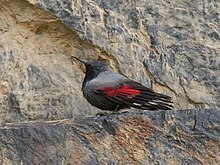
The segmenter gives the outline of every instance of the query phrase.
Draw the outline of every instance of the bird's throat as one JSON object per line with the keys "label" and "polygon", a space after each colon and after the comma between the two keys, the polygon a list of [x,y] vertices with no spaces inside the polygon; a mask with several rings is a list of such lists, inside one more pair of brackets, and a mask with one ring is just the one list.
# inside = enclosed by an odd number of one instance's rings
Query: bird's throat
{"label": "bird's throat", "polygon": [[83,89],[84,87],[86,84],[86,83],[90,81],[98,76],[98,72],[93,71],[95,70],[90,70],[86,69],[86,73],[82,86]]}

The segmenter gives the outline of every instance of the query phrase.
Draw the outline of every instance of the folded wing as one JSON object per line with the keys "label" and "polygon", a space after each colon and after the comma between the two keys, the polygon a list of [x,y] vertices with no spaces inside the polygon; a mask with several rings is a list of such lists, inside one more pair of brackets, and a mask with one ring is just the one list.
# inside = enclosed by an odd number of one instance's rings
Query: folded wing
{"label": "folded wing", "polygon": [[115,102],[120,105],[125,105],[136,108],[147,110],[156,110],[160,109],[169,110],[173,108],[172,104],[171,97],[170,97],[166,95],[154,92],[152,89],[146,87],[141,84],[131,80],[129,80],[120,84],[120,86],[114,87],[109,87],[101,88],[97,90],[94,90],[95,93],[102,95],[112,101]]}

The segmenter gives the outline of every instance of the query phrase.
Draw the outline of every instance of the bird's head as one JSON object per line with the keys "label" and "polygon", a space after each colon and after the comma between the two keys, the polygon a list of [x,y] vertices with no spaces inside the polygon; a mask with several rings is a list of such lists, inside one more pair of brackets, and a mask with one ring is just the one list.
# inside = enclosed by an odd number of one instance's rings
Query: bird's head
{"label": "bird's head", "polygon": [[111,70],[111,68],[105,63],[101,61],[96,61],[86,62],[76,57],[72,56],[72,57],[85,65],[86,69],[86,75],[85,79],[88,80],[90,80],[98,76],[100,73]]}
{"label": "bird's head", "polygon": [[72,56],[72,57],[85,65],[86,69],[86,73],[89,72],[94,72],[98,73],[110,70],[111,69],[108,64],[105,63],[101,61],[96,61],[94,60],[90,62],[86,62],[76,57]]}

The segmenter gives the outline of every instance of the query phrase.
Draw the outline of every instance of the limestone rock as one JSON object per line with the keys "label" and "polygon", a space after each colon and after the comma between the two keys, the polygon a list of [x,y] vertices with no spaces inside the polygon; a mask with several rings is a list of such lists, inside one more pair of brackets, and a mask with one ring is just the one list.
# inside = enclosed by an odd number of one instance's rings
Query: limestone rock
{"label": "limestone rock", "polygon": [[[97,109],[93,108],[84,100],[81,91],[81,85],[83,78],[82,72],[77,64],[72,64],[70,56],[74,54],[82,55],[85,54],[102,54],[99,50],[87,42],[80,39],[75,32],[71,30],[63,24],[56,18],[49,13],[42,10],[22,0],[16,1],[1,1],[0,20],[0,122],[16,122],[32,120],[54,120],[94,114],[98,113]],[[81,107],[84,107],[83,112]]]}
{"label": "limestone rock", "polygon": [[[0,0],[0,124],[0,164],[121,164],[220,164],[219,126],[220,116],[219,110],[220,104],[220,60],[219,55],[220,35],[219,10],[220,2],[212,0],[186,1],[143,0],[139,1],[84,0],[80,1],[74,0],[13,0]],[[70,60],[72,55],[87,60],[98,59],[109,63],[113,69],[159,92],[170,95],[173,99],[175,109],[184,109],[195,108],[195,110],[158,111],[152,112],[138,111],[117,115],[112,115],[100,117],[87,117],[95,114],[99,111],[86,102],[82,95],[81,86],[84,75],[82,66],[75,61]],[[37,119],[39,122],[29,122]]]}
{"label": "limestone rock", "polygon": [[81,119],[69,120],[63,120],[47,122],[33,122],[18,124],[5,124],[0,127],[0,164],[66,164],[71,165],[82,164],[89,165],[94,164],[98,165],[117,164],[155,164],[168,165],[172,164],[215,165],[220,164],[220,130],[219,126],[220,118],[220,111],[216,109],[199,110],[160,111],[150,112],[143,111],[98,117],[93,117]]}
{"label": "limestone rock", "polygon": [[[219,67],[218,53],[219,55],[218,19],[215,10],[218,6],[213,2],[200,8],[201,4],[171,2],[173,3],[155,3],[150,1],[130,2],[125,4],[125,2],[97,1],[64,1],[29,0],[33,5],[21,0],[16,1],[1,1],[1,40],[0,47],[1,75],[1,108],[2,117],[9,107],[6,103],[12,94],[17,101],[21,117],[6,119],[5,122],[26,120],[45,119],[53,120],[72,117],[76,115],[92,114],[97,111],[85,102],[80,91],[80,85],[83,75],[76,63],[73,67],[69,56],[73,55],[87,59],[104,59],[117,69],[130,77],[158,90],[173,96],[176,108],[201,107],[219,106]],[[87,107],[84,112],[81,112],[81,107]],[[142,61],[146,69],[141,66]]]}
{"label": "limestone rock", "polygon": [[[201,108],[207,107],[220,106],[218,101],[220,98],[220,78],[219,80],[220,72],[219,48],[220,42],[220,25],[219,8],[220,2],[203,0],[190,2],[186,1],[181,2],[177,1],[147,0],[138,1],[132,0],[128,2],[119,0],[113,1],[109,0],[105,1],[99,1],[95,0],[89,1],[75,1],[57,0],[53,3],[46,0],[28,0],[43,9],[51,12],[73,29],[75,29],[77,33],[81,38],[91,42],[91,43],[100,47],[112,55],[114,60],[116,59],[119,64],[118,69],[128,76],[154,88],[159,91],[169,94],[173,96],[176,108],[192,108],[196,107]],[[144,62],[145,70],[144,69],[140,62]]]}
{"label": "limestone rock", "polygon": [[153,88],[157,91],[172,96],[176,109],[219,107],[220,93],[220,83],[219,36],[220,32],[219,23],[219,2],[202,0],[198,1],[174,1],[170,2],[161,0],[127,1],[108,1],[87,0],[79,1],[55,0],[51,1],[45,0],[18,0],[14,1],[0,0],[0,23],[0,123],[36,120],[53,120],[92,115],[96,114],[98,110],[87,103],[81,94],[81,84],[84,76],[81,66],[69,57],[73,55],[88,60],[97,59],[106,61],[116,70],[145,85]]}

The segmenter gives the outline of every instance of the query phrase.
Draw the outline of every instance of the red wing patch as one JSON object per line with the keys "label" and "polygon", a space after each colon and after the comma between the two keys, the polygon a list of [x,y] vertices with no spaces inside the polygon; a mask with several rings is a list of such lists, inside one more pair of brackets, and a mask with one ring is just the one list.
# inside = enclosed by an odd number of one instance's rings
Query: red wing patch
{"label": "red wing patch", "polygon": [[172,104],[171,97],[170,97],[166,95],[154,92],[153,90],[144,86],[139,83],[132,81],[126,81],[128,82],[124,82],[120,88],[108,87],[102,88],[98,90],[94,90],[94,92],[103,96],[103,95],[110,100],[118,104],[119,105],[124,105],[136,108],[147,110],[156,110],[160,109],[169,110],[173,108]]}
{"label": "red wing patch", "polygon": [[124,84],[121,88],[117,89],[116,89],[112,87],[102,88],[101,90],[106,92],[104,93],[108,96],[112,97],[118,95],[122,95],[126,97],[132,97],[136,96],[140,94],[140,91],[135,89],[133,89],[130,87]]}

